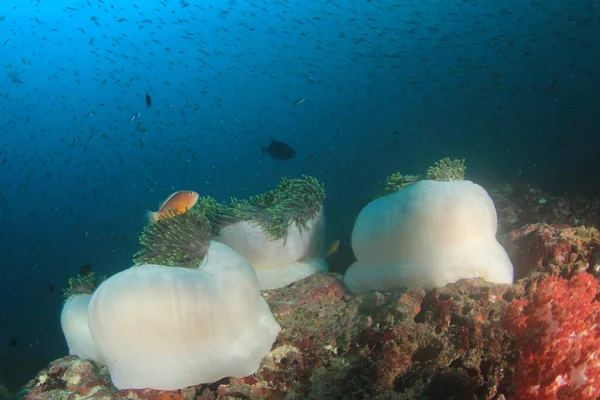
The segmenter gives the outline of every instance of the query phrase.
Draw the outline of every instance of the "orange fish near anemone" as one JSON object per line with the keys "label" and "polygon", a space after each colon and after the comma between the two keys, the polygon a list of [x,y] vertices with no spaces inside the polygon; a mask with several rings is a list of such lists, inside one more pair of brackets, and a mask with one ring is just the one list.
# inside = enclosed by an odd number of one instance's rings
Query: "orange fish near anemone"
{"label": "orange fish near anemone", "polygon": [[152,223],[162,219],[166,219],[170,217],[174,214],[180,214],[184,213],[195,205],[199,197],[199,194],[193,191],[184,191],[178,191],[169,196],[161,205],[157,212],[148,211],[148,217]]}

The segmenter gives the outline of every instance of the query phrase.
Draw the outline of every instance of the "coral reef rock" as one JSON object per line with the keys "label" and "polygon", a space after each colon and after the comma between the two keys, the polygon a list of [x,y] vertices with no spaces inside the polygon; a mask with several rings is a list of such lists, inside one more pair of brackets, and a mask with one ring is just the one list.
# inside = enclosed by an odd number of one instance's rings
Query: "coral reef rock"
{"label": "coral reef rock", "polygon": [[[597,278],[600,236],[595,228],[561,226],[549,224],[568,222],[549,217],[560,212],[547,212],[546,222],[522,226],[517,221],[529,218],[519,217],[503,225],[508,228],[501,240],[515,266],[515,278],[519,279],[514,285],[486,283],[480,279],[463,280],[433,290],[401,289],[350,296],[337,274],[317,274],[283,288],[262,292],[282,329],[272,349],[254,375],[241,378],[230,378],[177,391],[117,390],[112,385],[106,368],[98,368],[92,363],[70,356],[54,361],[24,388],[24,399],[242,399],[250,400],[277,399],[482,399],[499,400],[513,397],[517,381],[523,378],[515,374],[520,352],[514,333],[508,330],[504,321],[512,302],[529,297],[541,279],[553,275],[569,280],[578,272],[588,273]],[[528,213],[507,211],[503,207],[503,216]],[[535,197],[536,206],[549,206]],[[559,203],[551,199],[550,205]]]}
{"label": "coral reef rock", "polygon": [[28,384],[26,399],[263,399],[349,399],[356,398],[385,399],[441,398],[454,395],[463,398],[496,398],[512,386],[511,364],[517,356],[511,335],[502,329],[501,319],[508,305],[503,298],[511,286],[488,284],[479,279],[465,280],[430,291],[420,289],[374,292],[354,297],[347,295],[337,275],[319,273],[289,287],[264,293],[282,330],[271,352],[264,360],[258,372],[250,377],[225,379],[213,384],[198,386],[179,391],[124,390],[118,391],[111,385],[107,370],[71,355],[55,361]]}

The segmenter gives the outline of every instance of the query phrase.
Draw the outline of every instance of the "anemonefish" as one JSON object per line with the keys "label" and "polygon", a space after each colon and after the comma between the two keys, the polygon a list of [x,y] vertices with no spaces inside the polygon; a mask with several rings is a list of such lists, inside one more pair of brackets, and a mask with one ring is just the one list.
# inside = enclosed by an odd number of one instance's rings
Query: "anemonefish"
{"label": "anemonefish", "polygon": [[178,191],[169,196],[162,204],[157,212],[148,211],[148,217],[151,222],[155,222],[159,220],[169,218],[173,213],[178,214],[182,214],[195,205],[199,197],[199,194],[193,191]]}

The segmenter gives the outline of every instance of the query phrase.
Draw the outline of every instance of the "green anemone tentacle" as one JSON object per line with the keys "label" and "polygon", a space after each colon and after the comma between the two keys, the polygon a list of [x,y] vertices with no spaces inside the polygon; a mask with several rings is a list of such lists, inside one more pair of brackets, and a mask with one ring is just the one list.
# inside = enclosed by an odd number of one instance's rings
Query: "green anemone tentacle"
{"label": "green anemone tentacle", "polygon": [[69,279],[68,284],[69,286],[65,289],[63,289],[63,296],[65,300],[66,300],[73,296],[89,294],[93,294],[97,288],[107,277],[97,277],[94,272],[90,272],[90,273],[77,276]]}
{"label": "green anemone tentacle", "polygon": [[135,254],[134,261],[135,265],[148,264],[156,264],[175,267],[198,268],[201,264],[207,252],[212,234],[212,226],[205,214],[194,207],[184,213],[178,214],[172,213],[168,217],[149,224],[143,230],[139,240],[142,249]]}
{"label": "green anemone tentacle", "polygon": [[440,181],[455,181],[464,179],[465,171],[465,159],[452,159],[446,157],[433,164],[427,171],[426,179]]}
{"label": "green anemone tentacle", "polygon": [[307,223],[318,213],[325,198],[324,186],[315,178],[304,175],[297,179],[283,178],[275,189],[263,194],[251,197],[245,200],[232,199],[231,202],[234,214],[241,220],[251,220],[257,222],[269,237],[273,240],[286,239],[288,229],[292,223],[296,223],[300,231],[308,229]]}

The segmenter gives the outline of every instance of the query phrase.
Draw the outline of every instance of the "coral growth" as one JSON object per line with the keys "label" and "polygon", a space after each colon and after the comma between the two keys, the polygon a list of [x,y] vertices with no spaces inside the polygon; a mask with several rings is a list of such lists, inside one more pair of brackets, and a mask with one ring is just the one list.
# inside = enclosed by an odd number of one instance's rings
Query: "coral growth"
{"label": "coral growth", "polygon": [[520,229],[512,231],[510,235],[502,241],[515,267],[515,279],[520,279],[531,275],[548,274],[561,276],[568,279],[575,274],[585,271],[599,277],[600,267],[598,258],[600,247],[600,234],[596,228],[555,226],[541,223],[524,226]]}
{"label": "coral growth", "polygon": [[570,399],[579,400],[596,399],[600,394],[600,302],[595,300],[599,284],[591,274],[580,273],[568,280],[550,275],[540,281],[527,299],[514,300],[508,311],[506,319],[507,328],[516,334],[516,340],[521,350],[521,356],[516,366],[515,391],[514,399]]}
{"label": "coral growth", "polygon": [[539,188],[515,179],[513,183],[493,188],[489,192],[496,206],[499,220],[499,235],[529,224],[544,223],[559,225],[595,227],[600,227],[600,198],[593,198],[576,195],[556,196],[544,191]]}

